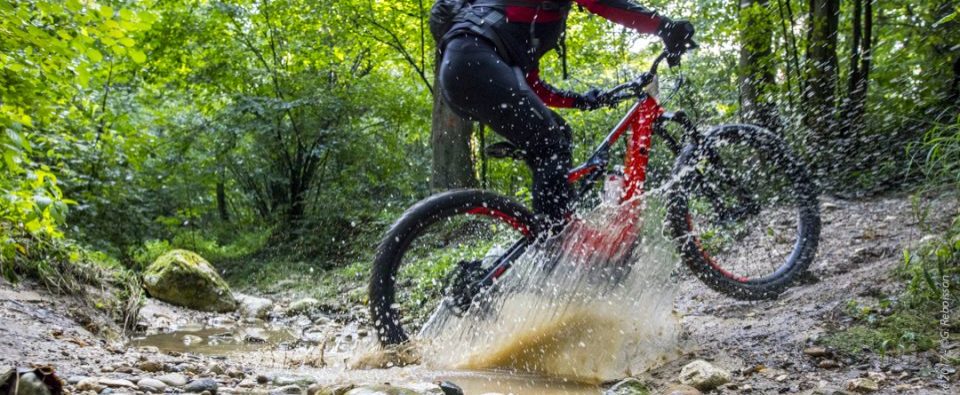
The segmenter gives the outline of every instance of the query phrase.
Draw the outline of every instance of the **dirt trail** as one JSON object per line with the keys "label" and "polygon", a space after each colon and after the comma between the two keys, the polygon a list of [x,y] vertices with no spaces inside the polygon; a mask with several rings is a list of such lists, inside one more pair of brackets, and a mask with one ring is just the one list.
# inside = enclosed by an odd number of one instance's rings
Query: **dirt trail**
{"label": "dirt trail", "polygon": [[[878,393],[960,394],[955,376],[944,382],[931,372],[930,354],[917,354],[881,359],[869,353],[863,360],[838,360],[839,368],[818,368],[818,361],[803,353],[803,349],[842,323],[840,313],[849,300],[876,302],[876,295],[897,293],[889,274],[901,261],[901,250],[924,237],[907,196],[863,201],[824,200],[823,209],[824,230],[818,257],[812,268],[812,278],[775,301],[749,303],[732,300],[709,290],[690,275],[682,277],[674,309],[682,318],[682,351],[677,359],[638,377],[658,392],[676,381],[681,367],[694,359],[704,359],[733,373],[733,382],[716,390],[720,393],[833,393],[851,379],[880,373],[885,377]],[[222,393],[260,391],[298,384],[305,390],[312,382],[333,383],[353,380],[396,383],[426,381],[445,377],[475,384],[478,379],[466,373],[427,372],[420,368],[394,368],[382,371],[351,372],[344,363],[356,342],[366,341],[366,327],[325,317],[321,326],[315,319],[293,318],[283,321],[299,339],[283,344],[303,352],[282,351],[268,363],[245,354],[210,356],[125,346],[119,339],[107,340],[101,335],[110,327],[105,316],[70,298],[52,295],[31,284],[13,285],[0,281],[0,368],[44,363],[55,366],[61,377],[82,376],[137,380],[166,373],[182,374],[188,377],[216,376]],[[189,323],[232,325],[239,317],[201,314],[168,307],[167,325],[178,328]],[[956,199],[942,199],[930,202],[930,226],[940,227],[956,213]],[[304,339],[311,332],[325,331],[321,341]],[[149,362],[156,362],[160,367],[153,371]],[[73,390],[80,377],[74,377]],[[318,346],[321,360],[316,361]]]}

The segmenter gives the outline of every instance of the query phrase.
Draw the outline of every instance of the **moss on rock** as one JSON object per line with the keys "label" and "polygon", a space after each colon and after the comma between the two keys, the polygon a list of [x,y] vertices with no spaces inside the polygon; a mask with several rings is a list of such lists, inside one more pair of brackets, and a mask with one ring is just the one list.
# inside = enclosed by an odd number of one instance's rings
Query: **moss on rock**
{"label": "moss on rock", "polygon": [[144,286],[151,297],[173,304],[204,311],[226,312],[235,310],[237,305],[229,286],[217,273],[207,261],[197,254],[186,250],[172,250],[162,255],[147,268],[143,276]]}

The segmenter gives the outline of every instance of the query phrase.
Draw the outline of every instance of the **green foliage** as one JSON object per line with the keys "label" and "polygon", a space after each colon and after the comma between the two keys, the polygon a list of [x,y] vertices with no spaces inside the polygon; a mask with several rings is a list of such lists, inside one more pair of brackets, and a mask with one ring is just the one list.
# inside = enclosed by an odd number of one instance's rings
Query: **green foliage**
{"label": "green foliage", "polygon": [[950,230],[944,235],[927,241],[915,250],[904,250],[903,264],[897,271],[897,276],[907,283],[904,292],[895,298],[884,298],[876,305],[864,305],[854,301],[850,301],[844,312],[856,322],[853,326],[829,335],[824,339],[824,343],[848,354],[859,354],[866,350],[881,354],[921,351],[939,348],[943,333],[954,334],[960,332],[960,318],[953,309],[960,304],[960,216],[956,216]]}
{"label": "green foliage", "polygon": [[922,140],[909,146],[909,150],[913,159],[911,163],[916,162],[927,180],[927,184],[932,188],[951,188],[955,190],[960,190],[960,117],[952,124],[937,124],[925,133]]}
{"label": "green foliage", "polygon": [[[140,269],[171,248],[190,248],[228,271],[228,278],[260,286],[271,285],[297,271],[307,281],[337,282],[361,274],[381,234],[407,206],[429,194],[430,118],[435,49],[424,24],[430,2],[389,2],[364,0],[96,1],[17,0],[0,3],[0,258],[7,272],[54,274],[49,269],[23,269],[38,245],[74,240],[115,257],[127,267]],[[875,43],[864,128],[844,144],[858,148],[849,155],[839,185],[859,189],[891,187],[907,177],[943,184],[960,174],[955,108],[944,104],[943,82],[950,79],[948,63],[956,54],[956,10],[936,2],[895,1],[876,4]],[[775,105],[786,127],[782,132],[801,151],[808,151],[809,130],[801,127],[803,94],[807,3],[757,2],[743,10],[739,1],[654,1],[645,4],[666,15],[694,20],[702,48],[684,60],[685,90],[666,100],[668,109],[684,109],[704,125],[741,120],[741,75],[769,69],[776,77],[761,96]],[[644,71],[660,49],[659,41],[574,9],[567,29],[570,79],[564,79],[559,57],[549,53],[540,65],[544,79],[561,88],[579,91],[621,83]],[[574,130],[575,159],[583,160],[624,113],[624,106],[592,112],[560,110]],[[529,202],[530,173],[521,162],[487,161],[476,168],[488,188]],[[651,184],[667,178],[673,157],[658,143],[652,153]],[[849,48],[852,40],[851,4],[843,2],[838,33],[841,48]],[[472,149],[479,164],[481,146],[500,139],[490,129],[474,135]],[[763,52],[769,46],[770,54],[741,65],[741,48]],[[850,61],[840,53],[838,80],[849,77]],[[663,70],[663,92],[679,75],[679,70]],[[901,165],[908,144],[913,166]]]}

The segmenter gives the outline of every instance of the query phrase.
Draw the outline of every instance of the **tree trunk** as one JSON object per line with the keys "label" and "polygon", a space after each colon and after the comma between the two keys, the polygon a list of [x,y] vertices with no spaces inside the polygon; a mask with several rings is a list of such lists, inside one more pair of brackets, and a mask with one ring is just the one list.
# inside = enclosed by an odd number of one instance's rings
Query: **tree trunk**
{"label": "tree trunk", "polygon": [[439,91],[437,72],[434,72],[434,94],[431,129],[431,141],[433,156],[430,185],[433,190],[473,187],[477,185],[470,146],[470,139],[472,131],[472,122],[464,119],[454,113],[443,99]]}
{"label": "tree trunk", "polygon": [[230,221],[227,205],[225,187],[224,175],[221,169],[220,179],[216,182],[216,195],[217,207],[221,221],[226,222]]}
{"label": "tree trunk", "polygon": [[864,7],[864,0],[854,0],[853,33],[851,41],[850,68],[847,97],[844,103],[841,116],[843,121],[842,128],[845,136],[857,136],[862,133],[865,125],[866,102],[872,54],[873,36],[873,19],[872,0],[867,0]]}
{"label": "tree trunk", "polygon": [[808,29],[808,50],[806,62],[806,91],[803,98],[806,104],[804,120],[811,133],[811,149],[815,151],[814,162],[822,172],[832,163],[831,144],[840,137],[835,128],[836,122],[836,93],[838,74],[837,44],[839,0],[810,0],[810,19]]}
{"label": "tree trunk", "polygon": [[780,125],[773,96],[776,87],[774,79],[772,52],[773,19],[770,17],[769,0],[742,0],[740,4],[740,34],[741,44],[739,66],[739,76],[741,111],[741,115],[745,122],[761,125],[771,130],[776,131],[780,129]]}

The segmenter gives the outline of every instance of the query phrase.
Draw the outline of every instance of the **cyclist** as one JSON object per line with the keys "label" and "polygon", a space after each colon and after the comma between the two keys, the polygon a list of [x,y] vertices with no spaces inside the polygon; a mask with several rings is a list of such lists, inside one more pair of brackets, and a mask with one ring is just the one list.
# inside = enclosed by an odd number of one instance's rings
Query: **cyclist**
{"label": "cyclist", "polygon": [[556,231],[561,228],[570,210],[571,191],[566,176],[571,164],[571,131],[562,118],[547,107],[595,109],[602,105],[602,95],[595,89],[582,94],[557,90],[539,79],[538,61],[546,52],[557,48],[564,30],[567,15],[573,2],[592,13],[642,33],[657,34],[671,53],[682,53],[692,39],[693,28],[689,21],[674,21],[627,0],[475,0],[458,14],[451,29],[443,37],[440,44],[443,54],[439,72],[439,86],[444,98],[459,115],[488,125],[520,150],[526,163],[533,170],[533,208],[549,230]]}

